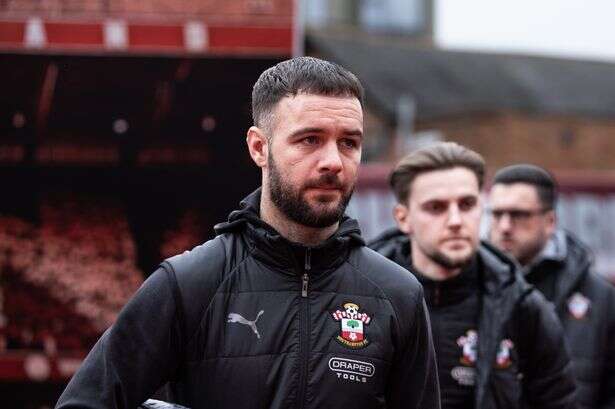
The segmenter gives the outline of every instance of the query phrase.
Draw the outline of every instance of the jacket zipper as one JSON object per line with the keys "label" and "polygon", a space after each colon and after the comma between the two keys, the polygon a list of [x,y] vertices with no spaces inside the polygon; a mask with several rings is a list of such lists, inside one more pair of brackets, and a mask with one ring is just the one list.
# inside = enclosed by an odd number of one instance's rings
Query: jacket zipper
{"label": "jacket zipper", "polygon": [[440,300],[441,296],[440,292],[441,292],[439,283],[437,283],[435,284],[434,293],[434,306],[439,306],[440,304]]}
{"label": "jacket zipper", "polygon": [[304,269],[302,277],[300,313],[301,326],[300,337],[300,361],[301,367],[298,398],[298,408],[303,408],[305,403],[305,398],[307,386],[308,371],[310,332],[309,295],[308,291],[309,279],[309,273],[311,269],[311,249],[307,248],[305,254],[305,258]]}

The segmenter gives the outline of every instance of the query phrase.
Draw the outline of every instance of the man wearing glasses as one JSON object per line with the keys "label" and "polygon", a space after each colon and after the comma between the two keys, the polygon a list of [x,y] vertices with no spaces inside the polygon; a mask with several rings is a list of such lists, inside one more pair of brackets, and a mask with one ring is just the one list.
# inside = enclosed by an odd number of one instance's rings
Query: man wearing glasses
{"label": "man wearing glasses", "polygon": [[504,168],[497,172],[489,196],[492,218],[490,228],[490,239],[498,247],[516,258],[522,266],[526,279],[540,290],[554,305],[564,327],[577,384],[578,399],[582,408],[615,408],[615,289],[592,271],[590,251],[570,233],[557,228],[555,208],[557,197],[556,182],[546,170],[532,165],[520,164]]}

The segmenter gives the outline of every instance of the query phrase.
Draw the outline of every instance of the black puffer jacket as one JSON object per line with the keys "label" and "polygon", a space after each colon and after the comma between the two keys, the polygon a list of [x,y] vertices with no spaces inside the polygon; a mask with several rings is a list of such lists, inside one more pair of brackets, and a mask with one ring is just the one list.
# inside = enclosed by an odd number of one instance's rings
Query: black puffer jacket
{"label": "black puffer jacket", "polygon": [[168,380],[175,402],[193,408],[412,408],[439,409],[438,382],[428,317],[421,286],[407,271],[364,246],[356,221],[345,218],[337,232],[322,245],[308,248],[288,241],[259,219],[260,190],[242,202],[242,210],[231,213],[228,222],[217,226],[218,236],[205,244],[168,260],[144,284],[93,349],[60,398],[56,408],[135,408]]}
{"label": "black puffer jacket", "polygon": [[[477,377],[475,387],[475,409],[519,409],[525,407],[547,409],[570,409],[576,407],[575,388],[571,374],[569,358],[564,346],[562,328],[551,306],[540,293],[527,284],[520,275],[518,267],[513,261],[487,243],[482,243],[478,252],[479,279],[482,283],[480,290],[481,308],[478,321]],[[369,245],[372,248],[411,271],[410,243],[407,236],[396,228],[386,232]],[[497,364],[498,354],[506,340],[510,341],[506,365]]]}
{"label": "black puffer jacket", "polygon": [[529,281],[538,283],[542,280],[555,279],[552,291],[549,292],[564,328],[571,355],[573,371],[577,381],[579,402],[583,408],[615,409],[615,288],[591,270],[592,259],[590,251],[571,234],[563,232],[566,251],[560,260],[546,259],[532,267],[527,276]]}

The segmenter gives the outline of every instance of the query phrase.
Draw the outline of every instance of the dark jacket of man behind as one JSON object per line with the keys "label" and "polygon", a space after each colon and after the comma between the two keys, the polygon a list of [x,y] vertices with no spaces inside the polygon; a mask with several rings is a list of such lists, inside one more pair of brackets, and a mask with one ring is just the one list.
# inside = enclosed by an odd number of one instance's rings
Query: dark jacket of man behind
{"label": "dark jacket of man behind", "polygon": [[592,257],[590,251],[571,233],[559,228],[556,214],[558,190],[556,179],[546,169],[530,164],[521,163],[501,168],[495,175],[489,198],[491,211],[490,238],[495,245],[517,259],[522,266],[525,279],[543,293],[545,297],[555,305],[556,311],[563,325],[572,363],[573,374],[576,379],[579,404],[584,409],[615,409],[615,288],[592,271]]}
{"label": "dark jacket of man behind", "polygon": [[[484,409],[501,409],[540,408],[559,409],[575,407],[574,387],[570,373],[569,362],[564,346],[561,325],[543,297],[523,280],[515,263],[505,255],[486,243],[482,243],[470,268],[465,269],[461,275],[446,281],[431,281],[414,272],[424,285],[426,300],[430,311],[442,394],[442,405],[444,409],[461,406],[454,392],[461,388],[473,388],[474,405],[469,407]],[[396,229],[391,229],[371,243],[370,247],[413,272],[409,236]],[[476,328],[463,317],[467,316],[465,309],[477,309]],[[476,296],[476,302],[471,301],[472,296]]]}
{"label": "dark jacket of man behind", "polygon": [[585,408],[615,409],[615,288],[592,271],[592,257],[589,250],[569,232],[558,230],[554,235],[548,245],[553,249],[548,255],[544,253],[536,263],[529,266],[525,276],[528,281],[537,286],[554,305],[564,327],[573,365],[573,371],[577,381],[579,403]]}

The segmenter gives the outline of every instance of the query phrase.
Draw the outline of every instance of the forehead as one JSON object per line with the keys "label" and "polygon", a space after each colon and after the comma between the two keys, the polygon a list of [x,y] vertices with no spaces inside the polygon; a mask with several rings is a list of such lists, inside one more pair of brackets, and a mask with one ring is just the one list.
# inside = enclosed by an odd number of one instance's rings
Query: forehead
{"label": "forehead", "polygon": [[437,170],[425,172],[420,174],[415,178],[410,187],[409,197],[410,201],[414,201],[421,203],[432,200],[454,200],[462,197],[473,196],[478,196],[480,192],[476,175],[469,169],[462,167],[455,167],[450,169]]}
{"label": "forehead", "polygon": [[342,123],[348,126],[360,127],[362,130],[363,116],[362,106],[356,97],[340,96],[330,96],[300,93],[282,98],[274,108],[274,115],[278,124],[282,123],[293,122],[303,123],[308,122],[312,125],[317,125],[321,124],[324,126],[334,123]]}
{"label": "forehead", "polygon": [[489,195],[489,199],[491,207],[508,208],[512,208],[525,209],[534,208],[540,204],[539,198],[536,188],[532,185],[525,183],[515,183],[511,184],[494,184]]}

